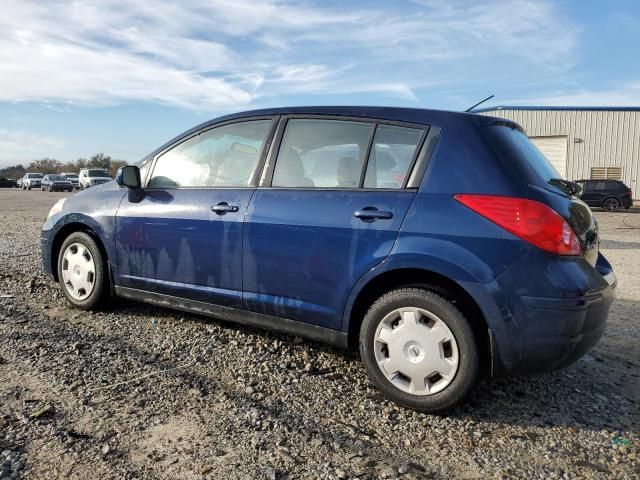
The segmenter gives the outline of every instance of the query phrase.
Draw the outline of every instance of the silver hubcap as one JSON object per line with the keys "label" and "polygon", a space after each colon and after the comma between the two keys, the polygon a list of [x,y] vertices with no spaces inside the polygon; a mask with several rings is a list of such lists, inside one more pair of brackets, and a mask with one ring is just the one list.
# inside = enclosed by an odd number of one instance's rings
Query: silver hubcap
{"label": "silver hubcap", "polygon": [[67,247],[63,254],[62,261],[62,277],[64,286],[71,297],[77,300],[84,300],[90,295],[94,287],[95,277],[95,266],[93,258],[87,248],[83,245],[79,243],[73,243]]}
{"label": "silver hubcap", "polygon": [[431,312],[419,308],[409,307],[397,309],[387,315],[380,323],[376,331],[374,342],[376,360],[381,371],[394,386],[407,393],[421,396],[434,394],[440,392],[452,382],[458,369],[459,353],[455,337],[445,322]]}

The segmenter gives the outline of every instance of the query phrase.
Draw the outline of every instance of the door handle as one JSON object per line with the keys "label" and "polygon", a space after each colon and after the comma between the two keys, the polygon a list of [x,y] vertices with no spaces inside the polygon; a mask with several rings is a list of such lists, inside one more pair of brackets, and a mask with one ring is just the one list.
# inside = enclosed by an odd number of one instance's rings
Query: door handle
{"label": "door handle", "polygon": [[231,205],[226,202],[219,202],[218,204],[214,205],[211,207],[211,211],[212,211],[219,215],[225,215],[226,213],[233,212],[237,212],[239,211],[239,207],[235,205]]}
{"label": "door handle", "polygon": [[390,219],[393,217],[393,213],[389,211],[381,211],[374,207],[367,207],[355,211],[353,215],[363,221],[371,222],[380,219]]}

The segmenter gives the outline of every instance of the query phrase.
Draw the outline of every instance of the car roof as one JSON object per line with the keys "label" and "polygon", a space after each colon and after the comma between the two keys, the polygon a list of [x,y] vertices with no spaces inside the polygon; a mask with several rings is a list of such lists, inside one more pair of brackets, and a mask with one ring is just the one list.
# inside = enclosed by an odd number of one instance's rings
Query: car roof
{"label": "car roof", "polygon": [[515,122],[501,118],[471,113],[428,109],[397,107],[373,106],[297,106],[293,107],[283,107],[252,110],[230,114],[204,122],[178,135],[142,159],[141,163],[153,157],[174,143],[200,130],[219,123],[236,120],[249,119],[253,117],[284,115],[314,115],[355,117],[394,122],[402,122],[429,125],[441,127],[457,122],[472,122],[479,125],[488,125],[498,123],[511,126],[523,131],[522,127]]}

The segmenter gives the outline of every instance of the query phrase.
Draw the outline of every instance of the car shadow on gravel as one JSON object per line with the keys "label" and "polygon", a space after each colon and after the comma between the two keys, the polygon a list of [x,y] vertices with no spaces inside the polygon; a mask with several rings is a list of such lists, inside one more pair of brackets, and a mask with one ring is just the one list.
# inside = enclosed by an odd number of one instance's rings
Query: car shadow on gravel
{"label": "car shadow on gravel", "polygon": [[[247,412],[254,408],[260,418],[270,417],[297,431],[308,429],[310,420],[302,413],[278,398],[258,398],[222,378],[201,374],[197,370],[208,372],[207,359],[183,349],[159,360],[149,361],[150,352],[143,350],[113,334],[81,333],[65,322],[59,322],[45,316],[36,321],[40,323],[37,328],[34,320],[24,324],[25,328],[12,334],[13,340],[19,340],[21,347],[14,352],[21,358],[29,358],[32,346],[36,345],[38,349],[46,348],[46,355],[62,359],[70,355],[67,345],[76,345],[80,352],[86,351],[87,358],[82,361],[83,367],[99,374],[100,380],[87,388],[81,388],[78,392],[89,405],[99,405],[111,415],[115,415],[120,405],[127,404],[139,397],[138,389],[143,384],[151,397],[162,398],[180,392],[184,402],[192,408],[197,408],[201,400],[216,401],[223,395],[225,409],[234,404],[238,411]],[[368,431],[355,425],[345,425],[352,433],[345,432],[344,425],[339,422],[320,423],[314,420],[313,435],[322,438],[327,445],[336,439],[333,430],[339,430],[344,438],[354,442],[358,440],[360,433],[375,436],[375,432]],[[155,314],[159,316],[174,312],[144,307],[127,308],[123,306],[110,310],[110,314],[118,312],[132,316],[139,314],[145,317]],[[123,376],[107,359],[115,352],[126,357],[130,374]],[[72,370],[63,369],[58,380],[63,385],[71,385],[75,377]],[[186,314],[182,317],[190,323],[211,323],[205,318]],[[241,416],[240,422],[247,431],[254,428],[251,421]],[[149,374],[164,378],[162,384],[147,381]],[[241,327],[237,328],[244,334],[256,334],[257,330]],[[153,415],[172,415],[171,411],[163,412],[161,406]],[[285,336],[268,335],[274,339],[284,339]],[[136,371],[145,373],[140,378],[136,378]],[[46,361],[43,356],[38,361]],[[199,397],[193,396],[196,391]]]}
{"label": "car shadow on gravel", "polygon": [[[568,368],[553,372],[519,377],[508,377],[483,380],[468,400],[448,414],[454,417],[470,417],[477,421],[522,426],[552,427],[559,426],[596,430],[628,430],[638,432],[638,399],[633,397],[628,377],[633,375],[636,381],[633,385],[640,387],[637,371],[640,365],[600,351],[598,346],[592,351]],[[190,322],[205,324],[217,323],[222,328],[293,344],[299,343],[294,337],[221,320],[185,313],[177,314]],[[176,313],[169,310],[124,301],[118,309],[128,315],[146,317],[162,316]],[[304,343],[309,344],[314,351],[323,352],[347,362],[359,362],[359,354],[355,351],[343,350],[324,344],[304,339]],[[618,304],[640,312],[640,302],[618,300]],[[382,406],[388,402],[382,395],[361,393]],[[194,382],[201,383],[202,379],[193,378]]]}

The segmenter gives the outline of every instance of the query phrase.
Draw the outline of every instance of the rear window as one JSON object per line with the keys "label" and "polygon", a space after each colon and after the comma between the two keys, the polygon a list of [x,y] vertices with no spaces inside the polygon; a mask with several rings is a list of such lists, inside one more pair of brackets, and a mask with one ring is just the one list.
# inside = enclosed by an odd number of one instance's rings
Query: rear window
{"label": "rear window", "polygon": [[555,178],[563,178],[561,174],[557,171],[544,155],[525,134],[513,128],[503,127],[493,127],[499,129],[504,136],[519,150],[521,154],[527,161],[530,166],[546,181]]}
{"label": "rear window", "polygon": [[566,180],[554,167],[545,156],[522,131],[509,126],[493,124],[482,128],[488,145],[493,151],[499,163],[498,167],[502,170],[511,172],[526,183],[571,196],[576,194],[577,184]]}

